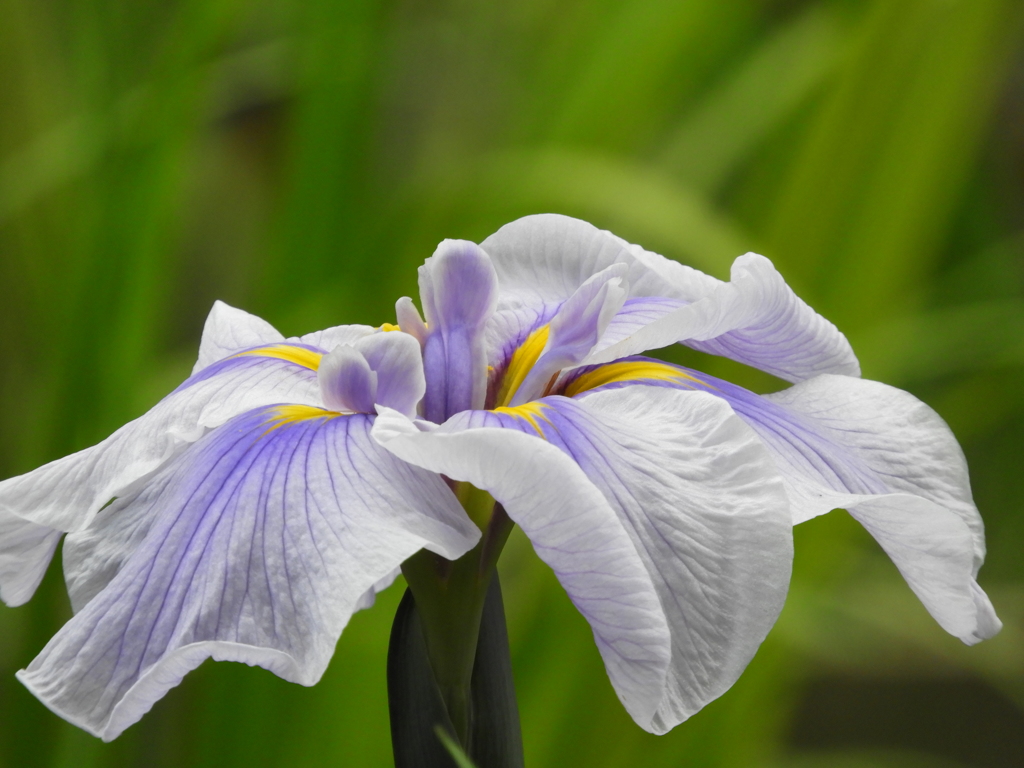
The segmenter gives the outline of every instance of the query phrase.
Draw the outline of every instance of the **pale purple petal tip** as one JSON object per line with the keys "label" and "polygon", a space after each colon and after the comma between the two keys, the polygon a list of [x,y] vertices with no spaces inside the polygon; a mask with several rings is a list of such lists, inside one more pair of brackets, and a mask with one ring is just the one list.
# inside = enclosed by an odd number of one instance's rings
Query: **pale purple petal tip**
{"label": "pale purple petal tip", "polygon": [[497,277],[488,255],[475,244],[467,241],[445,240],[419,270],[421,297],[429,333],[424,345],[423,356],[427,388],[424,404],[424,415],[431,421],[440,422],[459,411],[482,406],[487,387],[484,329],[495,308],[497,299]]}
{"label": "pale purple petal tip", "polygon": [[330,410],[372,414],[377,393],[378,377],[362,354],[350,345],[341,345],[322,358],[318,371],[318,379],[324,404]]}
{"label": "pale purple petal tip", "polygon": [[413,336],[403,332],[382,332],[361,340],[355,345],[355,349],[363,356],[377,377],[375,404],[394,409],[410,417],[415,415],[417,405],[424,395],[426,386],[419,342]]}

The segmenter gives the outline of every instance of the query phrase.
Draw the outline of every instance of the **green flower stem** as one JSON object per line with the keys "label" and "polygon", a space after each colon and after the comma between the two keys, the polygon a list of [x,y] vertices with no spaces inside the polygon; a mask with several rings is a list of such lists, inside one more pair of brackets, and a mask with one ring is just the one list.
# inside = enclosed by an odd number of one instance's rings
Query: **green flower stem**
{"label": "green flower stem", "polygon": [[413,594],[421,620],[431,668],[459,740],[467,749],[473,716],[470,689],[485,598],[498,558],[513,525],[501,506],[487,493],[465,483],[459,483],[455,492],[471,518],[481,528],[483,535],[477,546],[456,561],[451,561],[423,549],[403,563],[402,571]]}
{"label": "green flower stem", "polygon": [[422,550],[404,563],[402,569],[416,602],[416,606],[421,618],[431,668],[459,740],[465,745],[470,730],[471,712],[470,686],[486,587],[478,568],[480,549],[480,545],[453,563],[433,553]]}

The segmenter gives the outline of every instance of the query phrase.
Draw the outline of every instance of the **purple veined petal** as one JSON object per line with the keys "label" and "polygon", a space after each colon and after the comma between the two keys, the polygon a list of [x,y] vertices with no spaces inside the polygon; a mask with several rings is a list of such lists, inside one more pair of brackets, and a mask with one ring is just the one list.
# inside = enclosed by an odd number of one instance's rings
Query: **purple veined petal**
{"label": "purple veined petal", "polygon": [[340,345],[322,358],[318,370],[318,380],[323,403],[329,410],[362,413],[373,413],[378,383],[378,376],[361,353],[350,345]]}
{"label": "purple veined petal", "polygon": [[[628,534],[608,502],[569,456],[549,443],[514,429],[487,428],[464,428],[464,421],[474,414],[461,414],[434,431],[393,411],[382,411],[375,423],[372,436],[399,458],[421,467],[472,484],[491,493],[529,537],[538,555],[550,566],[578,609],[588,619],[613,686],[627,710],[640,725],[651,730],[658,705],[664,694],[670,654],[670,638],[667,624],[653,583]],[[482,419],[503,417],[485,412],[476,412]]]}
{"label": "purple veined petal", "polygon": [[504,226],[480,245],[492,257],[498,277],[499,293],[496,312],[488,326],[488,361],[496,368],[504,368],[514,352],[532,332],[552,319],[564,303],[591,278],[617,263],[625,266],[624,278],[632,293],[662,295],[673,290],[670,284],[633,254],[628,243],[583,221],[555,214],[542,214],[522,218]]}
{"label": "purple veined petal", "polygon": [[500,427],[538,434],[572,458],[613,508],[655,585],[671,634],[672,658],[668,682],[651,723],[642,726],[656,733],[665,733],[726,691],[742,673],[779,615],[788,589],[793,549],[789,501],[771,456],[756,434],[723,400],[703,392],[633,386],[593,394],[579,402],[561,397],[548,397],[523,407],[461,414],[439,429]]}
{"label": "purple veined petal", "polygon": [[[481,245],[491,256],[498,274],[500,290],[497,309],[488,334],[489,359],[494,367],[501,367],[531,332],[551,319],[565,301],[589,279],[614,264],[626,265],[625,279],[629,286],[628,303],[642,299],[671,301],[670,310],[697,300],[713,291],[722,282],[701,272],[630,244],[609,232],[598,229],[587,222],[555,214],[543,214],[524,217],[506,225],[485,240]],[[624,335],[620,322],[618,341],[636,330],[632,327]],[[602,342],[597,349],[609,346],[612,342]],[[651,320],[667,313],[661,309]]]}
{"label": "purple veined petal", "polygon": [[615,508],[654,580],[672,632],[672,665],[669,685],[653,723],[655,733],[665,733],[729,689],[745,669],[781,611],[788,590],[793,554],[789,501],[770,454],[753,431],[721,400],[702,392],[632,387],[596,394],[579,403],[555,397],[550,423],[585,472]]}
{"label": "purple veined petal", "polygon": [[365,359],[377,376],[375,403],[398,411],[410,417],[415,416],[418,403],[423,397],[426,388],[420,344],[414,336],[400,331],[376,334],[357,341],[354,347]]}
{"label": "purple veined petal", "polygon": [[0,599],[9,606],[18,606],[27,602],[32,596],[42,579],[63,532],[29,522],[17,516],[0,512]]}
{"label": "purple veined petal", "polygon": [[822,375],[772,395],[761,396],[705,374],[641,357],[581,370],[565,385],[564,393],[585,399],[603,390],[640,385],[701,390],[722,398],[751,426],[772,453],[790,498],[794,524],[841,507],[865,526],[891,558],[917,596],[942,627],[968,644],[994,635],[1001,625],[975,578],[984,558],[983,524],[971,497],[966,463],[954,436],[936,413],[908,393],[879,383],[846,376]]}
{"label": "purple veined petal", "polygon": [[238,353],[202,369],[142,416],[125,425],[101,443],[52,462],[29,473],[0,482],[0,515],[13,515],[42,526],[62,531],[73,531],[86,527],[101,507],[117,496],[124,495],[206,432],[238,414],[257,407],[282,402],[321,406],[316,369],[323,352],[297,345],[275,344]]}
{"label": "purple veined petal", "polygon": [[[561,368],[571,369],[587,357],[591,357],[618,342],[626,339],[647,325],[686,304],[682,300],[657,297],[633,297],[625,300],[608,322],[602,318],[598,342],[590,345],[581,356],[565,356],[560,365],[534,366],[543,349],[535,349],[536,334],[549,332],[554,317],[562,313],[565,304],[548,305],[542,313],[526,309],[501,311],[496,314],[488,327],[488,347],[491,351],[490,361],[493,368],[503,372],[502,386],[497,400],[500,404],[508,399],[500,396],[507,390],[522,388],[519,383],[528,375],[520,372],[517,377],[515,368],[527,368],[531,366],[545,368],[545,375],[533,374],[546,385],[551,375]],[[520,397],[516,402],[525,402],[528,398]],[[532,396],[539,396],[541,392],[531,392]],[[617,264],[607,269],[623,266]],[[547,346],[547,338],[541,346]]]}
{"label": "purple veined petal", "polygon": [[689,346],[708,353],[724,356],[761,369],[790,382],[805,380],[821,374],[838,374],[855,377],[861,374],[859,362],[844,334],[799,298],[785,282],[768,259],[755,253],[738,257],[732,268],[732,281],[743,301],[758,307],[747,323],[713,338],[687,342]]}
{"label": "purple veined petal", "polygon": [[626,300],[628,285],[623,285],[628,268],[623,264],[613,264],[589,279],[564,302],[549,323],[546,345],[510,399],[511,405],[519,405],[534,399],[542,394],[548,381],[562,369],[580,363],[596,345],[610,322]]}
{"label": "purple veined petal", "polygon": [[497,289],[494,268],[487,255],[475,244],[468,241],[445,240],[419,270],[421,299],[428,331],[423,350],[423,358],[427,389],[424,401],[424,414],[427,419],[438,422],[459,411],[483,406],[487,388],[487,353],[485,345],[485,327],[495,308]]}
{"label": "purple veined petal", "polygon": [[800,381],[824,373],[860,376],[859,364],[845,336],[794,294],[767,258],[754,254],[747,254],[734,261],[731,282],[719,284],[705,296],[677,308],[590,356],[586,363],[607,362],[679,342],[708,353],[724,356],[761,369],[790,382]]}
{"label": "purple veined petal", "polygon": [[[454,560],[474,545],[480,535],[441,478],[395,459],[370,437],[372,415],[337,416],[308,406],[276,406],[243,414],[201,440],[131,499],[113,503],[90,530],[75,535],[74,568],[88,568],[105,561],[110,578],[17,677],[50,708],[78,726],[106,740],[114,739],[207,657],[259,665],[292,682],[311,685],[320,679],[349,616],[389,579],[401,562],[423,547]],[[115,569],[109,552],[96,554],[104,526],[116,526],[122,513],[151,520],[145,534],[121,536],[125,549]],[[89,582],[78,575],[72,583]]]}
{"label": "purple veined petal", "polygon": [[284,337],[268,322],[256,316],[217,300],[214,304],[205,322],[200,344],[198,359],[192,371],[193,375],[212,364],[240,350],[284,341]]}
{"label": "purple veined petal", "polygon": [[[612,321],[610,339],[604,340],[586,363],[606,362],[678,342],[751,365],[792,382],[823,373],[859,375],[859,365],[844,335],[796,296],[766,258],[751,253],[736,259],[729,284],[626,242],[584,222],[560,215],[529,216],[505,226],[481,244],[494,261],[501,289],[495,318],[503,325],[535,328],[586,280],[614,262],[628,265],[629,299],[662,299],[645,305],[652,322],[640,327]],[[509,342],[501,333],[493,332],[489,341],[492,361],[503,360],[499,350]]]}
{"label": "purple veined petal", "polygon": [[[790,461],[789,484],[812,496],[801,512],[804,519],[826,511],[826,504],[848,509],[882,545],[933,616],[948,631],[969,644],[991,637],[1002,627],[989,601],[975,580],[985,556],[984,525],[972,497],[966,461],[953,433],[937,413],[909,393],[880,383],[840,376],[823,375],[764,398],[790,415],[791,422],[802,422],[836,445],[840,445],[882,482],[887,493],[881,495],[813,500],[814,490],[828,497],[824,480],[804,465]],[[831,482],[831,490],[842,492],[843,488]]]}

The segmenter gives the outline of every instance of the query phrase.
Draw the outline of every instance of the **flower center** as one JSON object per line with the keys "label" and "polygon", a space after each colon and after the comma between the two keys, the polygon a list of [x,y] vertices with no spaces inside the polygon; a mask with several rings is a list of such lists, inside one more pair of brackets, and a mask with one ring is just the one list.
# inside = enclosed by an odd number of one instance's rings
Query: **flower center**
{"label": "flower center", "polygon": [[543,352],[550,334],[550,325],[546,324],[534,330],[514,352],[505,371],[496,400],[496,406],[507,406],[515,395]]}

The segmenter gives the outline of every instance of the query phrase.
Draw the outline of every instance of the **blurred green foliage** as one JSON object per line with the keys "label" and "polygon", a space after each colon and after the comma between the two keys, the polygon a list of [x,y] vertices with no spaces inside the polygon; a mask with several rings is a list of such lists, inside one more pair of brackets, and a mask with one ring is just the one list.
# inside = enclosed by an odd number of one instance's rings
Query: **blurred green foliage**
{"label": "blurred green foliage", "polygon": [[[100,439],[150,406],[188,374],[208,306],[218,297],[268,318],[288,335],[344,322],[389,322],[396,297],[415,294],[415,268],[444,236],[479,240],[513,217],[547,210],[576,216],[724,278],[732,258],[748,249],[766,253],[803,296],[851,337],[868,376],[909,389],[938,409],[962,440],[989,533],[990,556],[981,576],[1007,626],[998,638],[968,650],[932,623],[872,540],[841,511],[799,527],[793,592],[778,625],[735,689],[664,738],[635,727],[614,697],[585,623],[521,537],[514,537],[501,564],[529,766],[771,766],[775,768],[1021,765],[1024,715],[1024,473],[1024,171],[1024,8],[1014,0],[523,0],[517,3],[395,0],[0,0],[0,476],[11,476]],[[0,611],[0,768],[134,766],[381,766],[390,764],[384,671],[387,635],[400,587],[353,620],[322,683],[306,690],[240,665],[207,663],[114,744],[104,745],[45,711],[13,678],[70,614],[56,562],[32,604]],[[881,730],[870,708],[841,693],[843,680],[859,680],[885,700],[923,680],[939,693],[907,698]],[[780,386],[769,377],[694,353],[685,359],[758,390]],[[822,691],[838,691],[837,710],[822,711]]]}

